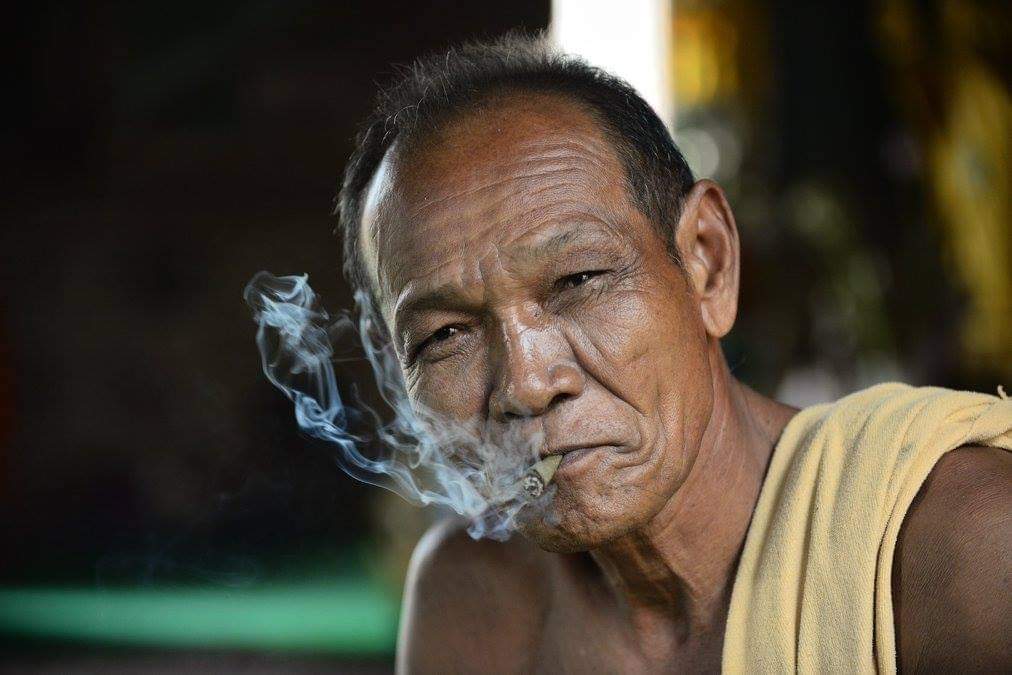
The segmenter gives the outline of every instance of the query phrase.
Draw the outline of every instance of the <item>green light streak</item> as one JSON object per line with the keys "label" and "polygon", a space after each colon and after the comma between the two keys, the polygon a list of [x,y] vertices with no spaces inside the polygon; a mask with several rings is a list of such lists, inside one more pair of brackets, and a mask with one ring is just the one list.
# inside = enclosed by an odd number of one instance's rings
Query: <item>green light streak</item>
{"label": "green light streak", "polygon": [[223,648],[338,653],[352,655],[391,655],[396,639],[398,606],[394,600],[364,579],[307,585],[277,586],[248,589],[199,589],[177,588],[132,589],[0,589],[0,633],[4,634],[130,646],[152,646],[178,648]]}

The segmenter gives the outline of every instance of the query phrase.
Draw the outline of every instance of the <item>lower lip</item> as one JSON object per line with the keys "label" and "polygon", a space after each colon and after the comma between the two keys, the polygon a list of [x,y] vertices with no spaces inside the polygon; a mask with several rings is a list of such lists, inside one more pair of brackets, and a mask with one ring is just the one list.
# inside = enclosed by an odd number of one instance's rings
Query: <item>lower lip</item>
{"label": "lower lip", "polygon": [[568,476],[579,472],[581,468],[590,464],[591,456],[596,452],[602,450],[606,450],[614,446],[594,446],[596,447],[583,448],[565,453],[561,462],[556,472],[556,476]]}

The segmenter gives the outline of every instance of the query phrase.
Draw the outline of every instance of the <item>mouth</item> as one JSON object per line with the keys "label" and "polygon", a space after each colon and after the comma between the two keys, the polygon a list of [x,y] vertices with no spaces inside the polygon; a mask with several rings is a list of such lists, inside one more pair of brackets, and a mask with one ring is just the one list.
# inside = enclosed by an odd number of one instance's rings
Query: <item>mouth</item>
{"label": "mouth", "polygon": [[601,451],[606,451],[615,450],[617,446],[613,445],[595,445],[562,450],[562,451],[552,454],[562,454],[562,459],[556,472],[556,477],[558,478],[574,476],[583,471],[588,467],[593,464],[595,460],[594,455]]}
{"label": "mouth", "polygon": [[617,447],[609,445],[560,448],[552,452],[543,453],[540,460],[530,467],[524,475],[515,485],[515,489],[525,495],[528,500],[540,498],[549,483],[558,475],[574,473],[581,464],[588,462],[586,458],[598,450],[602,450]]}

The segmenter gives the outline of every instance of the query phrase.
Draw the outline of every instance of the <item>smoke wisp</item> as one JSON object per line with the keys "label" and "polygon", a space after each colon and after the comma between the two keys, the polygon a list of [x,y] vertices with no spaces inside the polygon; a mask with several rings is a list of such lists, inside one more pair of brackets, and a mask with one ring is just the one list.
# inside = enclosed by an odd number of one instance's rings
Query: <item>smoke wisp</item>
{"label": "smoke wisp", "polygon": [[[391,346],[371,339],[366,311],[357,325],[346,313],[332,320],[309,285],[308,275],[279,277],[260,271],[247,285],[243,294],[258,326],[256,339],[265,376],[293,402],[296,420],[302,431],[335,445],[335,458],[343,470],[358,480],[392,490],[411,503],[448,508],[469,520],[468,532],[475,538],[507,539],[514,529],[517,513],[527,505],[517,483],[536,454],[542,438],[488,433],[480,422],[466,424],[441,417],[409,401],[403,383],[400,366]],[[352,408],[342,401],[334,368],[334,344],[346,345],[358,339],[375,376],[377,388],[392,412],[392,422],[382,423],[382,416],[359,401]],[[351,421],[368,420],[372,431],[367,435],[350,433]],[[379,448],[371,457],[363,453],[366,448]],[[368,300],[362,295],[355,298],[360,307]],[[550,499],[553,486],[540,499]]]}

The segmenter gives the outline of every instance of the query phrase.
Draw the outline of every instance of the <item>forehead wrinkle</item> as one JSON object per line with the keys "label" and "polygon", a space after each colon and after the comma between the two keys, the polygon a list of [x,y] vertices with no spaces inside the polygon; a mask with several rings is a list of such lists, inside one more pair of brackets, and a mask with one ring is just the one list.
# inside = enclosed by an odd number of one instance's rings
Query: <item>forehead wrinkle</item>
{"label": "forehead wrinkle", "polygon": [[[566,190],[567,198],[548,204],[541,202],[527,204],[523,210],[511,212],[509,220],[519,224],[503,228],[501,233],[493,234],[488,244],[492,248],[479,258],[474,255],[474,244],[487,238],[491,230],[501,228],[501,218],[490,218],[485,226],[470,230],[461,227],[458,231],[462,234],[457,241],[446,242],[442,252],[463,253],[463,257],[451,256],[428,268],[419,269],[419,260],[411,258],[393,255],[389,257],[398,263],[383,266],[389,280],[388,289],[395,296],[410,283],[439,274],[440,270],[465,261],[464,268],[470,269],[470,275],[480,279],[485,275],[489,257],[494,257],[495,268],[503,273],[509,273],[502,261],[524,262],[556,254],[573,241],[616,244],[615,240],[626,235],[625,228],[615,225],[619,216],[611,211],[591,208],[583,201],[571,198],[572,191]],[[468,271],[461,271],[456,276],[468,276]],[[405,271],[410,275],[402,282]],[[521,243],[529,238],[533,243]]]}
{"label": "forehead wrinkle", "polygon": [[[489,243],[498,246],[507,246],[509,242],[525,236],[531,231],[552,223],[574,220],[588,220],[587,214],[589,210],[585,201],[572,198],[575,182],[565,181],[540,189],[534,195],[529,191],[506,191],[480,206],[480,213],[463,215],[466,220],[478,225],[456,225],[462,217],[461,210],[446,208],[428,218],[418,218],[418,225],[408,237],[385,239],[378,265],[387,281],[386,288],[393,294],[407,282],[402,280],[406,271],[414,278],[437,271],[440,267],[457,262],[456,258],[442,261],[430,269],[419,270],[420,260],[409,255],[397,255],[412,247],[414,241],[429,237],[428,232],[451,227],[454,234],[444,241],[439,254],[466,253],[483,240],[490,239]],[[553,191],[559,199],[543,199]],[[515,205],[506,203],[518,199],[523,203]]]}
{"label": "forehead wrinkle", "polygon": [[[477,260],[466,254],[489,235],[489,231],[500,225],[491,219],[482,218],[480,224],[470,228],[463,226],[454,227],[454,237],[440,232],[453,222],[448,219],[426,223],[416,229],[412,236],[395,241],[385,242],[388,264],[382,266],[382,272],[386,279],[386,290],[393,296],[399,295],[408,284],[427,277],[440,276],[443,270],[455,266],[461,269],[453,275],[460,277],[480,275]],[[422,256],[413,248],[418,238],[428,240],[442,239],[443,243],[438,250],[438,259],[433,259],[433,255]]]}
{"label": "forehead wrinkle", "polygon": [[[610,224],[593,216],[586,216],[578,218],[567,218],[560,221],[562,229],[554,234],[530,244],[519,243],[514,249],[507,252],[508,259],[512,262],[528,263],[552,257],[568,249],[578,249],[604,243],[614,247],[616,243]],[[608,230],[607,235],[602,227]]]}
{"label": "forehead wrinkle", "polygon": [[585,142],[580,142],[574,139],[564,138],[541,144],[540,155],[546,159],[569,160],[577,160],[586,162],[606,174],[614,173],[622,171],[621,165],[617,162],[614,151],[610,146],[592,137],[586,137]]}
{"label": "forehead wrinkle", "polygon": [[[406,260],[395,267],[391,266],[384,271],[390,271],[391,282],[387,289],[395,299],[395,307],[407,293],[415,293],[417,288],[424,292],[427,288],[465,288],[475,285],[474,279],[480,279],[480,273],[476,261],[464,259],[465,264],[461,265],[462,258],[455,257],[438,262],[425,268],[419,268],[417,260]],[[406,270],[407,274],[401,275]]]}
{"label": "forehead wrinkle", "polygon": [[[426,211],[443,206],[450,208],[454,203],[469,197],[477,197],[484,193],[506,186],[507,184],[540,179],[572,177],[569,182],[578,182],[579,168],[571,166],[561,166],[556,168],[550,168],[537,171],[506,175],[476,186],[469,186],[439,197],[428,199],[408,212],[408,218],[416,218],[423,215]],[[506,193],[496,199],[496,203],[500,204],[510,198],[516,198],[517,194]]]}
{"label": "forehead wrinkle", "polygon": [[[396,180],[387,180],[386,208],[378,209],[371,230],[376,276],[383,290],[396,298],[406,272],[417,278],[420,264],[434,272],[447,265],[460,263],[460,254],[492,234],[492,245],[502,246],[551,220],[562,220],[560,212],[572,207],[583,212],[604,197],[610,208],[625,207],[624,170],[612,146],[596,123],[583,112],[565,105],[566,115],[549,115],[544,111],[535,111],[538,118],[534,127],[525,127],[500,109],[505,135],[495,133],[497,124],[475,118],[454,132],[410,149],[402,147],[385,158],[395,169]],[[455,255],[447,261],[445,243],[441,251],[421,249],[432,254],[429,266],[413,252],[426,239],[443,240]],[[447,243],[445,232],[453,232]],[[623,204],[610,204],[617,199]]]}
{"label": "forehead wrinkle", "polygon": [[[427,192],[425,186],[433,175],[446,175],[451,192],[441,195],[419,194],[421,203],[408,211],[408,218],[417,217],[430,208],[452,205],[456,201],[514,182],[570,177],[574,182],[591,177],[590,183],[612,183],[615,176],[624,177],[624,171],[610,145],[593,134],[584,132],[575,137],[573,128],[547,137],[542,133],[530,138],[504,142],[498,136],[488,143],[480,143],[488,127],[477,130],[478,140],[470,144],[474,148],[481,148],[490,157],[476,168],[461,173],[459,157],[470,149],[458,141],[419,148],[400,157],[407,183],[412,184],[404,193],[410,202],[412,192]],[[473,183],[477,179],[484,179],[480,184],[456,189],[457,184]]]}

